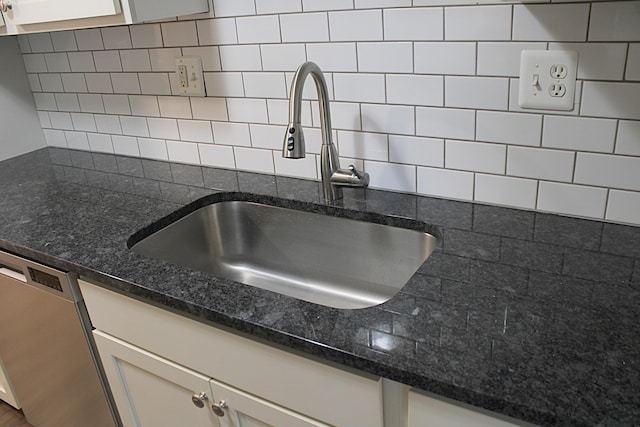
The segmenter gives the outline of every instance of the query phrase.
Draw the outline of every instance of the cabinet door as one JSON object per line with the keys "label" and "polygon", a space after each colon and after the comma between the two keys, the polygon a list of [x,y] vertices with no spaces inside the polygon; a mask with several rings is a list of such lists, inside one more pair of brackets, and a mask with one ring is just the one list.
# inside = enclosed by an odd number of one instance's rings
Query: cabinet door
{"label": "cabinet door", "polygon": [[120,13],[121,9],[119,0],[7,0],[11,2],[12,9],[5,13],[5,18],[9,22],[15,25],[21,25],[45,22],[49,22],[90,17],[113,15]]}
{"label": "cabinet door", "polygon": [[210,382],[213,399],[212,404],[217,406],[222,411],[219,420],[221,427],[329,427],[328,425],[294,412],[231,387],[212,379]]}
{"label": "cabinet door", "polygon": [[[208,378],[99,331],[94,331],[94,336],[110,387],[124,426],[129,427],[219,427],[218,418],[214,415],[207,395],[210,393]],[[197,407],[192,397],[201,395],[202,407]]]}

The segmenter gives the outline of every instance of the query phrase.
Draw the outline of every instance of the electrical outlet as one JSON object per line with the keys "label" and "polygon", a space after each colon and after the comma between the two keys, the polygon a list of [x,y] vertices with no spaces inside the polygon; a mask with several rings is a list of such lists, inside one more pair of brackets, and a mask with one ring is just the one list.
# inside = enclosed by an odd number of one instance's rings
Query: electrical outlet
{"label": "electrical outlet", "polygon": [[203,75],[203,71],[201,58],[198,56],[183,56],[175,58],[177,81],[177,86],[175,89],[175,93],[182,96],[194,96],[205,97],[205,85]]}
{"label": "electrical outlet", "polygon": [[525,51],[521,52],[519,91],[519,107],[526,109],[572,110],[574,106],[578,53],[573,51]]}

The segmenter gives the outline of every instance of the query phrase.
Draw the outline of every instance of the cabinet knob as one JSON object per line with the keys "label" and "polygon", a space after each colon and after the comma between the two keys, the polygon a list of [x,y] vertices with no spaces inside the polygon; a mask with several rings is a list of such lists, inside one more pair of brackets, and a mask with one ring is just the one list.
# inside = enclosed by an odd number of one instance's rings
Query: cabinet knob
{"label": "cabinet knob", "polygon": [[203,392],[199,393],[201,394],[194,394],[192,397],[192,402],[195,406],[199,408],[203,408],[205,406],[205,402],[208,400],[208,396]]}
{"label": "cabinet knob", "polygon": [[219,417],[224,417],[225,413],[225,411],[224,410],[228,408],[226,401],[222,400],[221,400],[217,403],[212,404],[212,409],[215,415]]}
{"label": "cabinet knob", "polygon": [[8,10],[12,9],[12,4],[10,0],[0,0],[0,10],[5,13],[9,11]]}

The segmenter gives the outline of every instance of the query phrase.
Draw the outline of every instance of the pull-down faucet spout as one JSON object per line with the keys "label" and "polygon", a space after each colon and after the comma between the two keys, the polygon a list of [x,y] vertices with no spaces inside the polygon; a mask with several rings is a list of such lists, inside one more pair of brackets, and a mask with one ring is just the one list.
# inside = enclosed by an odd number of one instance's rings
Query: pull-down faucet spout
{"label": "pull-down faucet spout", "polygon": [[328,92],[324,77],[319,67],[314,62],[305,62],[299,67],[294,76],[290,93],[290,112],[289,124],[285,135],[282,154],[284,158],[298,159],[306,157],[306,152],[303,131],[301,123],[301,105],[303,88],[307,77],[312,76],[316,86],[318,97],[322,140],[321,157],[321,171],[323,194],[326,201],[333,201],[342,198],[342,186],[361,187],[367,187],[369,182],[369,174],[360,172],[351,164],[348,169],[340,169],[337,151],[332,141],[332,133]]}

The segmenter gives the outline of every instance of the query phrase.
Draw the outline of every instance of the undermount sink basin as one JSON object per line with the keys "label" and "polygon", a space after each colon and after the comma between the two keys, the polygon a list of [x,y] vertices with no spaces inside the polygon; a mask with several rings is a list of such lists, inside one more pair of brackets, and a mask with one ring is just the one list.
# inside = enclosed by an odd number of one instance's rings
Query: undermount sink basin
{"label": "undermount sink basin", "polygon": [[258,203],[250,201],[232,200],[213,203],[199,208],[136,242],[135,234],[128,244],[135,253],[162,260],[310,302],[341,309],[354,309],[370,307],[387,301],[399,291],[433,251],[438,239],[426,232]]}

